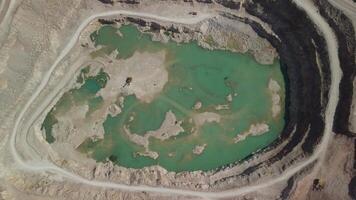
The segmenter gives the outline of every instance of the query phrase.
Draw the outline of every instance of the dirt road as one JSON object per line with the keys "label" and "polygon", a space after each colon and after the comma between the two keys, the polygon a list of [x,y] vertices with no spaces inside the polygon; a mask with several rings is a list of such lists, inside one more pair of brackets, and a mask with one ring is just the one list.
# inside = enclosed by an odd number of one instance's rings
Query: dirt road
{"label": "dirt road", "polygon": [[[102,13],[93,15],[86,19],[78,28],[70,41],[62,51],[53,64],[45,74],[41,83],[18,115],[12,133],[10,140],[10,146],[12,155],[18,167],[24,170],[37,171],[49,171],[70,179],[74,181],[98,187],[113,188],[129,191],[139,191],[154,192],[170,194],[194,196],[201,197],[206,199],[232,197],[255,191],[272,185],[279,182],[286,180],[305,167],[324,155],[324,153],[332,136],[332,127],[335,110],[338,100],[338,90],[340,79],[342,74],[339,65],[339,59],[337,55],[337,42],[334,33],[324,19],[319,15],[314,6],[310,1],[302,0],[293,1],[302,9],[304,9],[326,38],[331,66],[331,76],[332,78],[328,105],[326,110],[325,127],[324,135],[320,144],[312,156],[303,162],[287,170],[281,175],[276,178],[257,185],[253,185],[219,192],[201,192],[169,188],[131,185],[120,184],[109,182],[88,180],[62,169],[48,161],[24,161],[16,149],[16,135],[21,128],[21,122],[29,108],[47,84],[53,71],[58,65],[67,55],[76,43],[81,32],[91,21],[99,17],[118,15],[120,14],[125,15],[134,16],[172,22],[186,24],[192,24],[214,16],[208,15],[200,15],[196,17],[187,19],[173,19],[146,13],[139,13],[121,10]],[[23,142],[21,145],[25,145]]]}

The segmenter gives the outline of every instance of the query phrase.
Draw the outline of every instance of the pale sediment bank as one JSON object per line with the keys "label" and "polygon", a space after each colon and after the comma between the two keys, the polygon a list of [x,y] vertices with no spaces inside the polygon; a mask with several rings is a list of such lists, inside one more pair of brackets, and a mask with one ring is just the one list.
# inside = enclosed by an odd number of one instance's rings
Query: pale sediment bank
{"label": "pale sediment bank", "polygon": [[178,134],[184,131],[184,130],[181,126],[182,121],[177,121],[176,117],[172,111],[168,111],[166,114],[165,118],[161,125],[159,129],[146,132],[143,136],[133,133],[132,134],[128,128],[129,127],[124,126],[124,131],[131,141],[138,145],[145,147],[145,152],[139,152],[140,155],[146,156],[150,157],[154,159],[157,159],[159,155],[157,152],[154,152],[149,149],[149,139],[152,137],[160,140],[163,141],[175,136],[180,135]]}
{"label": "pale sediment bank", "polygon": [[[329,62],[324,40],[308,16],[290,1],[273,1],[253,0],[234,3],[217,0],[212,3],[197,3],[207,1],[181,2],[173,1],[161,2],[158,6],[150,1],[139,1],[134,5],[119,2],[113,6],[100,7],[100,10],[109,9],[129,9],[150,12],[159,10],[172,16],[196,10],[198,14],[213,11],[218,6],[221,13],[229,13],[230,19],[216,18],[211,22],[222,21],[237,24],[251,25],[251,31],[273,45],[260,46],[240,33],[228,34],[215,33],[211,30],[227,30],[226,26],[217,26],[209,24],[200,27],[200,32],[204,32],[202,44],[208,47],[222,47],[218,43],[222,44],[229,39],[233,45],[228,47],[245,53],[247,46],[263,50],[252,54],[260,63],[271,63],[273,60],[271,55],[279,53],[280,62],[287,84],[285,126],[280,138],[266,149],[255,153],[244,161],[230,164],[209,172],[194,172],[172,173],[158,166],[146,167],[138,170],[125,168],[115,165],[110,161],[96,164],[93,160],[78,163],[77,158],[62,159],[58,157],[53,158],[56,164],[91,180],[98,180],[122,183],[129,185],[146,185],[174,188],[183,188],[191,190],[211,190],[218,191],[234,188],[238,194],[245,189],[252,193],[240,198],[252,198],[271,199],[276,198],[289,199],[291,193],[300,198],[304,195],[295,192],[295,183],[308,172],[309,167],[291,177],[286,184],[270,184],[267,190],[254,191],[262,185],[269,185],[268,181],[278,179],[291,168],[309,157],[322,137],[324,113],[328,100],[328,93],[330,82]],[[7,54],[12,58],[3,62],[9,65],[0,78],[7,77],[0,92],[9,98],[2,99],[1,103],[4,119],[11,118],[8,111],[17,108],[27,96],[21,94],[21,98],[15,99],[16,95],[26,89],[33,88],[34,82],[27,80],[32,71],[32,67],[48,66],[60,43],[46,44],[58,35],[72,32],[67,28],[69,19],[74,18],[77,22],[79,10],[92,9],[91,4],[84,5],[78,1],[65,2],[60,7],[54,2],[46,2],[43,6],[49,5],[50,9],[35,9],[31,7],[40,8],[41,1],[30,4],[26,3],[18,9],[16,20],[9,38],[10,48],[15,51]],[[339,11],[329,6],[327,1],[316,0],[321,15],[326,18],[334,30],[339,41],[339,55],[344,76],[340,85],[340,98],[335,120],[335,132],[340,133],[352,131],[353,118],[350,113],[354,75],[355,55],[355,39],[349,39],[355,33],[348,27],[349,21]],[[46,175],[46,177],[34,176],[23,181],[22,177],[12,177],[8,180],[13,183],[14,189],[7,189],[1,194],[16,196],[21,192],[38,196],[48,195],[44,198],[55,198],[55,196],[78,198],[79,190],[88,199],[93,196],[109,198],[152,198],[159,199],[159,195],[142,192],[129,194],[124,192],[111,190],[107,192],[83,185],[68,184],[62,180],[50,179],[52,175]],[[339,169],[331,168],[338,172],[344,170],[346,175],[335,184],[332,176],[322,176],[329,179],[324,191],[312,191],[301,182],[297,187],[302,186],[306,195],[311,193],[318,197],[323,195],[332,196],[342,191],[342,199],[348,199],[347,188],[343,186],[339,190],[340,182],[348,181],[352,170],[349,162],[344,165],[343,160],[352,160],[353,155],[343,153],[352,150],[353,143],[339,136],[335,138],[329,156],[337,158],[329,160],[326,164],[331,165],[331,161],[337,161]],[[16,46],[21,43],[25,44],[27,52],[31,52],[31,60],[39,59],[37,64],[30,62],[22,63]],[[183,33],[186,29],[177,24],[179,33],[172,31],[174,40],[187,41]],[[113,116],[119,114],[121,107],[115,104],[107,104],[111,107],[108,112]],[[169,39],[165,35],[166,31],[156,34],[159,41]],[[38,36],[32,33],[35,29],[52,33]],[[35,21],[37,22],[24,27],[22,22]],[[50,58],[46,60],[37,55],[42,51],[46,52],[43,57]],[[75,115],[82,116],[81,111],[86,107],[80,107]],[[215,194],[235,194],[232,190]],[[58,150],[69,146],[56,144]],[[38,80],[42,73],[36,73],[34,80]],[[142,99],[151,100],[149,96],[141,95]],[[228,105],[222,105],[218,108],[229,109]],[[272,102],[277,102],[277,97],[272,95]],[[30,33],[30,37],[24,37],[23,32]],[[316,59],[321,60],[319,64],[314,63]],[[70,28],[77,24],[69,23]],[[221,40],[220,35],[228,36]],[[313,180],[308,179],[306,186]],[[66,37],[58,37],[59,41]],[[9,50],[1,49],[1,53]],[[315,51],[319,52],[315,59]],[[344,149],[335,147],[351,147]],[[223,5],[229,8],[223,10]],[[234,41],[236,37],[242,40]],[[265,51],[264,56],[258,56]],[[57,21],[64,16],[64,20]],[[149,21],[153,19],[139,19]],[[195,31],[199,33],[199,26]],[[232,46],[236,43],[238,48]],[[13,106],[8,106],[8,101]],[[47,39],[50,34],[51,40]],[[23,145],[19,143],[18,148]]]}
{"label": "pale sediment bank", "polygon": [[249,136],[258,136],[263,134],[269,131],[269,127],[268,124],[264,123],[257,123],[255,124],[251,124],[248,130],[242,133],[240,133],[234,138],[234,142],[236,143],[246,139]]}
{"label": "pale sediment bank", "polygon": [[[98,94],[103,97],[104,100],[109,99],[115,99],[118,95],[123,94],[127,96],[133,94],[141,101],[147,103],[151,102],[162,90],[164,86],[168,80],[168,73],[164,63],[166,54],[163,50],[159,52],[155,53],[142,52],[144,53],[135,52],[133,56],[127,59],[123,60],[113,60],[112,64],[105,67],[105,71],[109,74],[111,78],[106,87],[102,89]],[[131,83],[126,85],[126,80],[129,76],[132,80]]]}
{"label": "pale sediment bank", "polygon": [[214,122],[219,123],[221,119],[221,116],[219,114],[211,112],[204,112],[202,113],[198,113],[194,114],[193,119],[193,121],[197,129],[204,125],[206,123],[210,123]]}
{"label": "pale sediment bank", "polygon": [[[162,90],[168,80],[168,74],[165,70],[164,62],[166,55],[164,51],[156,53],[143,53],[137,52],[132,55],[134,56],[121,60],[112,59],[121,53],[119,52],[115,53],[106,58],[95,58],[107,63],[103,69],[109,74],[110,78],[105,88],[101,89],[97,95],[103,97],[105,107],[109,106],[106,113],[110,113],[113,116],[120,114],[124,108],[123,105],[125,101],[121,95],[127,96],[132,94],[136,96],[138,100],[144,103],[150,103]],[[160,156],[157,152],[152,151],[148,148],[149,144],[149,138],[152,137],[159,139],[163,141],[171,137],[176,136],[183,130],[180,126],[180,122],[176,120],[171,121],[167,127],[165,124],[169,111],[166,115],[166,119],[161,123],[161,128],[150,132],[146,132],[143,136],[130,132],[130,126],[123,126],[125,134],[129,137],[132,142],[146,148],[144,152],[137,152],[137,155],[146,156],[156,159]],[[213,112],[196,112],[191,116],[192,120],[190,121],[194,124],[196,131],[205,124],[208,123],[215,123],[219,124],[221,120],[221,116],[217,113]],[[229,110],[231,102],[237,97],[237,93],[230,93],[223,97],[227,104],[220,104],[215,107],[215,111]],[[193,154],[199,155],[204,151],[205,146],[197,145]],[[204,105],[199,101],[193,106],[196,111],[199,111]],[[172,127],[181,130],[171,134],[166,132],[167,129],[171,129]],[[126,81],[129,76],[133,81],[126,85]],[[161,83],[150,83],[154,80],[156,82],[158,78]],[[122,98],[121,103],[117,104],[118,98]],[[139,71],[146,67],[147,71]],[[137,64],[139,63],[144,63],[144,66]],[[148,70],[152,70],[156,73],[152,73]],[[255,134],[263,134],[257,131]],[[137,83],[144,83],[141,85]],[[174,126],[179,125],[179,127]]]}
{"label": "pale sediment bank", "polygon": [[281,88],[278,83],[278,82],[272,79],[270,79],[268,84],[268,88],[271,94],[272,102],[272,106],[271,111],[272,113],[272,117],[275,118],[278,116],[281,111],[281,98],[279,93],[281,89]]}
{"label": "pale sediment bank", "polygon": [[197,155],[198,155],[202,154],[207,146],[207,144],[203,144],[201,145],[196,145],[193,150],[193,153]]}

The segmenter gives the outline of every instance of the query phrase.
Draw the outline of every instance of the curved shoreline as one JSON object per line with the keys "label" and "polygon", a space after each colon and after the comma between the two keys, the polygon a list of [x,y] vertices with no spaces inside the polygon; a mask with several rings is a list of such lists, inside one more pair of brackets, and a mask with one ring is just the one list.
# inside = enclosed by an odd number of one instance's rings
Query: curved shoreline
{"label": "curved shoreline", "polygon": [[[62,60],[70,51],[77,42],[82,30],[92,21],[98,18],[107,16],[120,15],[122,14],[131,16],[133,15],[150,18],[155,18],[155,15],[138,13],[130,11],[118,10],[120,11],[111,11],[94,15],[93,15],[88,18],[79,26],[71,39],[64,49],[62,50],[60,54],[57,58],[52,66],[51,66],[38,87],[29,100],[25,105],[23,109],[20,113],[15,123],[13,131],[11,135],[10,142],[10,148],[16,162],[22,166],[31,168],[30,166],[26,165],[24,161],[20,157],[17,152],[15,148],[16,138],[16,133],[21,120],[28,109],[32,103],[40,93],[42,89],[46,86],[53,71],[58,65]],[[166,17],[161,17],[157,16],[156,19],[166,21],[175,21],[176,23],[191,24],[197,23],[203,19],[210,17],[211,16],[201,16],[201,18],[194,18],[196,19],[191,21],[187,20],[173,20]]]}
{"label": "curved shoreline", "polygon": [[[117,184],[100,182],[96,181],[89,181],[69,173],[57,167],[54,167],[50,165],[47,166],[39,165],[30,166],[22,161],[16,154],[16,150],[14,145],[10,145],[14,154],[15,159],[24,167],[31,170],[51,170],[60,172],[69,177],[73,178],[78,181],[91,185],[107,187],[131,190],[141,190],[157,192],[171,192],[177,194],[189,195],[207,197],[226,197],[240,194],[256,190],[260,188],[266,187],[279,181],[284,180],[306,166],[315,161],[322,150],[314,152],[313,156],[309,158],[307,162],[292,169],[288,171],[283,175],[278,178],[268,182],[259,185],[253,186],[249,186],[245,188],[240,188],[240,190],[226,191],[221,192],[217,193],[195,192],[184,190],[170,189],[157,187],[157,188],[152,187],[138,186],[128,186]],[[16,125],[11,138],[11,144],[14,144],[18,125],[20,124],[21,119],[26,111],[39,93],[37,89],[32,98],[31,96],[29,103],[27,103],[24,110],[20,114],[16,121]],[[55,67],[65,56],[61,54],[53,66]],[[329,133],[324,135],[324,141],[328,142],[329,136],[328,138]],[[332,85],[338,85],[337,80],[332,82]],[[333,110],[328,104],[328,110]],[[41,86],[46,85],[45,81]],[[332,88],[333,92],[336,88]],[[333,66],[337,68],[339,66]],[[49,75],[52,73],[50,71]],[[64,51],[66,51],[66,47]],[[47,80],[48,83],[48,77]]]}

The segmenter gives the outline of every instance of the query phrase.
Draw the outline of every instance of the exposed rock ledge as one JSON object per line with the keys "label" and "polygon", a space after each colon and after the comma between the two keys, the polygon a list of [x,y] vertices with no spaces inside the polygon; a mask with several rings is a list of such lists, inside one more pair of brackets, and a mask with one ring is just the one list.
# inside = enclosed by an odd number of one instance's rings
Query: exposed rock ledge
{"label": "exposed rock ledge", "polygon": [[198,41],[198,44],[204,48],[211,49],[218,49],[229,50],[235,52],[244,53],[248,52],[252,54],[257,62],[263,64],[273,64],[278,55],[275,49],[266,39],[259,37],[253,29],[248,25],[240,21],[234,21],[224,17],[219,17],[215,19],[211,19],[203,22],[194,27],[174,24],[175,25],[162,25],[152,22],[127,17],[126,20],[132,23],[137,24],[139,29],[144,32],[148,32],[152,34],[152,41],[159,41],[165,43],[169,41],[170,39],[178,43],[187,42],[194,40]]}

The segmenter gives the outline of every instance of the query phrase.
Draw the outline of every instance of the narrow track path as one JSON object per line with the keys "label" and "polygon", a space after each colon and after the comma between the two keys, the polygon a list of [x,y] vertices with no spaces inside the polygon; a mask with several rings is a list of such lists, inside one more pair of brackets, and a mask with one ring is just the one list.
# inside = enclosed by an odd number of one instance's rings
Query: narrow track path
{"label": "narrow track path", "polygon": [[10,141],[10,147],[11,153],[18,167],[20,167],[24,170],[37,171],[41,172],[48,171],[67,178],[77,182],[93,186],[118,189],[128,191],[141,191],[200,197],[206,199],[225,198],[239,195],[259,190],[288,179],[295,174],[324,155],[325,151],[332,136],[332,129],[333,119],[338,99],[339,90],[338,89],[342,73],[339,66],[339,59],[337,55],[337,51],[338,47],[335,35],[330,27],[322,17],[318,13],[314,5],[309,0],[293,0],[297,5],[307,13],[323,34],[326,39],[331,67],[331,82],[329,100],[326,110],[325,116],[325,129],[322,140],[312,156],[301,163],[293,167],[288,169],[278,177],[259,184],[218,192],[202,192],[161,187],[156,187],[141,185],[128,185],[109,182],[88,180],[65,170],[47,161],[35,161],[31,162],[23,160],[16,148],[16,135],[21,128],[21,123],[25,115],[29,108],[47,84],[52,73],[58,65],[67,55],[76,43],[81,32],[90,22],[99,17],[119,15],[127,15],[185,24],[193,24],[213,16],[207,15],[203,15],[193,18],[186,19],[170,18],[155,15],[146,13],[140,13],[122,10],[105,12],[93,15],[86,19],[78,28],[70,41],[62,51],[53,64],[45,74],[42,81],[19,114],[15,122]]}

